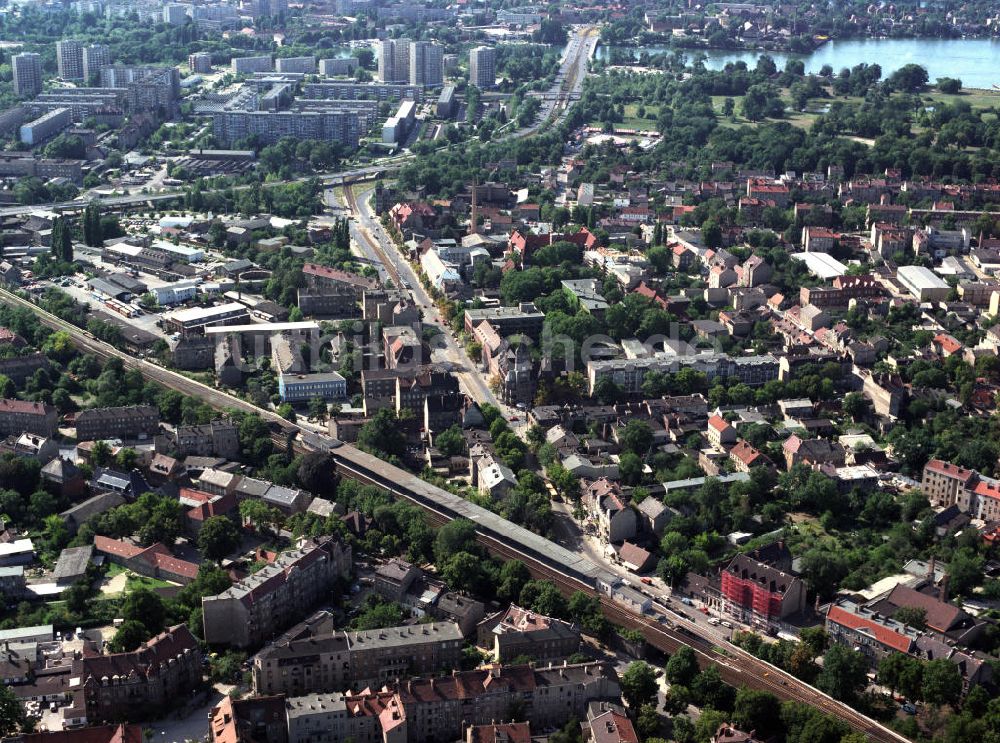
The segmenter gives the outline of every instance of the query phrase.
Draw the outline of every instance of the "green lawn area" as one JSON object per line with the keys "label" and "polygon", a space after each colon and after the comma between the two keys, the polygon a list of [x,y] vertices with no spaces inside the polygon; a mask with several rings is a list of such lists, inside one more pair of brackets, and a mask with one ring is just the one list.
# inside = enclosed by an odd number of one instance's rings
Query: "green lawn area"
{"label": "green lawn area", "polygon": [[756,123],[750,121],[742,117],[739,112],[740,112],[742,96],[732,96],[734,103],[734,110],[735,114],[733,118],[724,117],[724,102],[728,96],[711,96],[712,107],[718,118],[718,125],[722,128],[737,128],[743,126],[756,126]]}
{"label": "green lawn area", "polygon": [[[656,124],[659,111],[659,106],[645,106],[645,116],[640,118],[639,113],[640,104],[625,104],[624,109],[624,116],[623,121],[615,123],[616,128],[621,128],[643,130],[656,130]],[[595,121],[589,123],[588,126],[595,127],[602,127],[602,122]]]}
{"label": "green lawn area", "polygon": [[171,586],[171,583],[161,580],[139,575],[118,564],[110,563],[106,574],[107,581],[123,574],[127,576],[126,579],[123,593],[128,593],[141,588],[153,589]]}
{"label": "green lawn area", "polygon": [[783,119],[796,127],[801,128],[809,128],[818,117],[818,114],[806,112],[791,112]]}
{"label": "green lawn area", "polygon": [[1000,106],[1000,91],[995,91],[979,89],[973,89],[951,95],[933,91],[922,96],[923,101],[931,103],[942,102],[953,104],[960,101],[967,103],[974,108],[985,109]]}
{"label": "green lawn area", "polygon": [[125,590],[126,594],[141,588],[153,589],[157,588],[168,587],[174,584],[165,581],[144,576],[130,575],[127,580]]}

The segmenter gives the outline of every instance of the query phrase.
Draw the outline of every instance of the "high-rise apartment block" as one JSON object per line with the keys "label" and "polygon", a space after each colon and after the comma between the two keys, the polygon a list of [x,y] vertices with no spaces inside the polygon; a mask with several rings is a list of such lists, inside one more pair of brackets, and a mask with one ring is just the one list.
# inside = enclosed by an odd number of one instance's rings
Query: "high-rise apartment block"
{"label": "high-rise apartment block", "polygon": [[376,53],[378,68],[378,81],[383,82],[409,82],[410,76],[410,51],[411,41],[407,39],[386,39],[378,42],[376,49]]}
{"label": "high-rise apartment block", "polygon": [[256,18],[261,17],[277,17],[287,13],[288,9],[288,0],[252,0],[252,2],[242,4],[244,11],[249,10],[252,15]]}
{"label": "high-rise apartment block", "polygon": [[184,25],[188,19],[188,5],[170,3],[163,6],[163,22],[170,25]]}
{"label": "high-rise apartment block", "polygon": [[85,47],[82,51],[83,77],[88,81],[95,75],[99,74],[101,67],[107,66],[111,64],[111,57],[110,50],[107,46],[98,44]]}
{"label": "high-rise apartment block", "polygon": [[101,69],[100,76],[101,87],[114,88],[125,88],[127,105],[132,112],[148,111],[156,113],[169,119],[174,115],[179,94],[179,73],[176,67],[135,66],[106,66]]}
{"label": "high-rise apartment block", "polygon": [[443,48],[439,45],[423,41],[417,41],[409,44],[409,81],[411,85],[421,85],[435,87],[443,85]]}
{"label": "high-rise apartment block", "polygon": [[209,74],[212,70],[212,57],[210,53],[204,52],[189,54],[188,61],[189,68],[192,73]]}
{"label": "high-rise apartment block", "polygon": [[42,91],[42,75],[40,54],[34,53],[21,53],[11,57],[14,94],[19,97],[27,97],[36,95]]}
{"label": "high-rise apartment block", "polygon": [[83,45],[77,40],[60,40],[56,45],[58,73],[61,78],[68,80],[84,79],[83,67]]}
{"label": "high-rise apartment block", "polygon": [[494,47],[479,46],[470,51],[469,67],[470,73],[469,80],[470,84],[480,89],[489,89],[495,85],[496,75],[496,51]]}

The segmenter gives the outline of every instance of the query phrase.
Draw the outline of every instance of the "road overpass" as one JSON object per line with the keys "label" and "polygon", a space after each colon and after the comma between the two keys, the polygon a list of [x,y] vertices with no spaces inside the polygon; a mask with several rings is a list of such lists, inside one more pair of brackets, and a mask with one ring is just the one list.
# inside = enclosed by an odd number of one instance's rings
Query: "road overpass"
{"label": "road overpass", "polygon": [[[184,198],[186,191],[181,189],[174,189],[167,191],[122,195],[99,196],[92,199],[79,198],[69,201],[46,204],[20,205],[0,208],[0,216],[25,216],[37,211],[50,211],[58,213],[74,213],[82,211],[88,204],[95,202],[105,210],[112,211],[167,204]],[[402,162],[392,162],[384,165],[372,166],[339,172],[298,178],[290,181],[274,181],[257,184],[264,188],[271,188],[292,183],[315,180],[325,187],[332,187],[375,180],[398,171],[402,166]],[[243,185],[218,190],[226,191],[230,190],[237,191],[250,189],[252,185]]]}

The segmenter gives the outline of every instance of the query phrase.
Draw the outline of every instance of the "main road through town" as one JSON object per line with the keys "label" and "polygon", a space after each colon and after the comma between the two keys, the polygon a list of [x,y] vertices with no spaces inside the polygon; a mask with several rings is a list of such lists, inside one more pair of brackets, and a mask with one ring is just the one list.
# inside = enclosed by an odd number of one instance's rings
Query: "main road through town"
{"label": "main road through town", "polygon": [[[352,234],[363,253],[371,262],[383,265],[397,287],[409,292],[420,310],[424,326],[434,328],[438,331],[430,341],[432,352],[431,360],[457,376],[467,394],[479,404],[490,404],[504,409],[467,353],[455,340],[433,301],[424,288],[415,271],[393,244],[382,226],[372,213],[368,201],[373,189],[368,188],[360,192],[360,197],[356,196],[352,187],[344,186],[344,194],[347,205],[357,219],[352,225]],[[511,413],[506,411],[509,418]]]}
{"label": "main road through town", "polygon": [[[516,431],[522,432],[526,425],[524,417],[499,402],[474,362],[456,341],[408,260],[403,257],[371,210],[369,202],[373,187],[352,186],[352,182],[344,182],[343,191],[346,204],[356,219],[352,226],[352,235],[363,259],[372,264],[384,268],[397,287],[409,291],[420,309],[424,325],[440,330],[431,341],[433,350],[432,361],[443,365],[458,377],[467,394],[479,404],[491,404],[501,409]],[[553,126],[566,116],[570,102],[581,90],[587,70],[587,65],[597,43],[597,28],[589,26],[574,31],[564,52],[559,73],[551,89],[542,95],[542,107],[536,122],[527,127],[507,133],[506,137],[517,138],[530,136],[544,126]]]}

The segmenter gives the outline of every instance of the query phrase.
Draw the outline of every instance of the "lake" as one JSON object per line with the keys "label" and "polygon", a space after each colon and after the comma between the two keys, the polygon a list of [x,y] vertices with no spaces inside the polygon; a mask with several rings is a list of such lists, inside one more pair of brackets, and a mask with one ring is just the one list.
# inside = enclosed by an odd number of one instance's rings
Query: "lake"
{"label": "lake", "polygon": [[[989,89],[995,84],[1000,84],[1000,40],[992,39],[858,39],[828,42],[810,54],[804,55],[777,52],[706,50],[702,52],[707,56],[706,65],[709,69],[722,69],[727,63],[742,61],[753,69],[760,54],[768,53],[775,60],[780,70],[789,58],[803,59],[807,73],[818,73],[823,66],[829,64],[836,72],[845,67],[852,67],[860,63],[879,64],[882,68],[884,77],[908,63],[920,64],[928,70],[931,83],[941,76],[961,79],[964,87]],[[673,51],[673,46],[652,46],[635,49],[636,58],[644,50],[652,53]],[[603,58],[607,51],[599,46],[596,57]],[[698,51],[685,50],[689,59]]]}

